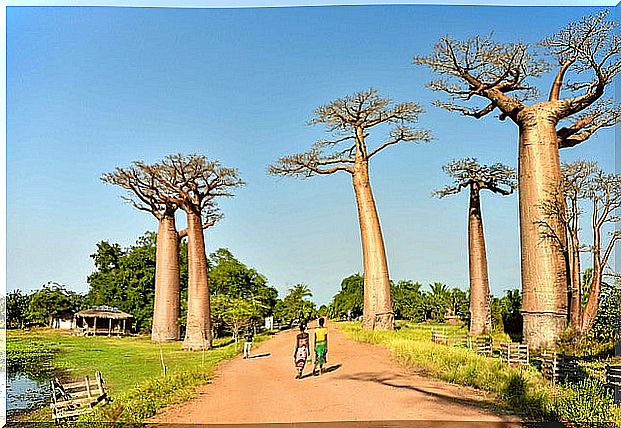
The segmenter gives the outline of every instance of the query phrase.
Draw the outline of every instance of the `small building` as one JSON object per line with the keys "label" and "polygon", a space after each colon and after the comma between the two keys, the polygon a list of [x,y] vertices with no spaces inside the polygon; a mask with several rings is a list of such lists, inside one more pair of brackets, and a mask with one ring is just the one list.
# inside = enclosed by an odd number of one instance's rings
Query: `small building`
{"label": "small building", "polygon": [[54,317],[52,323],[52,328],[55,329],[68,330],[72,330],[74,326],[74,318],[73,320],[69,314],[69,317],[65,316],[62,316]]}
{"label": "small building", "polygon": [[128,334],[131,330],[133,316],[113,307],[105,306],[98,306],[78,312],[74,316],[74,334],[85,335],[123,335]]}

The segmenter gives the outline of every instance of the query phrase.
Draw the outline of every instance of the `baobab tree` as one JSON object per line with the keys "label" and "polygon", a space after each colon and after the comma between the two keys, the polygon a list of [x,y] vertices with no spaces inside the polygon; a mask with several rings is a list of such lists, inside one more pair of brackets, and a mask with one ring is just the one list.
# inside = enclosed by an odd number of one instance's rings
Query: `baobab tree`
{"label": "baobab tree", "polygon": [[156,178],[157,176],[148,166],[141,162],[134,162],[130,167],[124,168],[117,167],[113,172],[104,174],[101,179],[106,183],[118,186],[128,191],[128,195],[121,198],[131,204],[134,208],[151,213],[158,221],[156,250],[155,296],[152,329],[152,341],[159,342],[179,339],[179,330],[178,321],[180,304],[179,299],[179,240],[187,231],[177,232],[175,221],[175,212],[179,206],[173,201],[174,195],[161,186]]}
{"label": "baobab tree", "polygon": [[[606,267],[616,244],[621,238],[621,231],[617,230],[612,231],[606,240],[606,227],[613,227],[621,218],[617,212],[621,207],[621,175],[602,172],[595,162],[577,161],[572,163],[562,164],[562,190],[545,207],[548,217],[561,219],[565,227],[567,238],[565,250],[569,272],[570,294],[570,319],[573,326],[579,333],[584,334],[593,326],[597,312]],[[592,242],[589,246],[580,241],[580,218],[587,211],[591,219],[589,230]],[[592,261],[591,274],[582,281],[580,253],[590,252]],[[553,230],[546,221],[541,221],[542,233],[562,245],[559,237],[553,234]],[[590,283],[587,296],[583,296],[582,290],[586,288],[586,280]],[[586,303],[583,308],[583,297],[586,297]]]}
{"label": "baobab tree", "polygon": [[210,302],[206,253],[203,230],[213,225],[220,218],[215,203],[216,198],[233,196],[231,189],[245,184],[239,177],[236,169],[224,167],[217,161],[209,161],[205,156],[193,154],[189,155],[176,154],[167,156],[162,162],[147,167],[161,186],[173,195],[171,200],[186,213],[187,221],[188,256],[188,303],[186,331],[182,349],[191,350],[210,348],[212,339],[210,312]]}
{"label": "baobab tree", "polygon": [[468,231],[468,243],[470,294],[470,335],[479,335],[490,332],[492,328],[492,323],[487,258],[480,199],[480,191],[486,190],[505,196],[510,195],[516,187],[516,174],[514,169],[500,163],[489,165],[480,165],[476,159],[467,158],[460,160],[453,161],[444,166],[442,170],[455,179],[451,185],[434,192],[435,196],[441,198],[459,193],[465,188],[469,188]]}
{"label": "baobab tree", "polygon": [[[547,61],[523,42],[499,43],[488,37],[476,36],[463,41],[446,37],[441,38],[430,55],[414,57],[414,63],[428,67],[444,77],[428,84],[430,89],[448,94],[449,101],[436,101],[437,106],[478,119],[498,110],[501,121],[509,117],[519,128],[518,156],[518,176],[524,328],[524,340],[535,348],[554,344],[567,326],[567,281],[564,255],[553,239],[541,239],[538,226],[545,216],[543,207],[561,182],[559,149],[575,146],[587,140],[599,129],[612,126],[619,120],[618,107],[601,97],[621,68],[620,58],[621,40],[614,21],[607,19],[607,10],[569,24],[559,32],[541,41],[540,45],[554,63],[556,70],[547,98],[542,100],[529,79],[544,75],[550,68]],[[547,219],[557,236],[565,243],[564,231],[560,220]],[[563,91],[569,94],[565,97],[560,96]]]}
{"label": "baobab tree", "polygon": [[[392,329],[394,317],[391,303],[389,274],[380,222],[369,179],[369,162],[371,158],[390,146],[400,143],[423,141],[431,141],[430,133],[426,130],[414,129],[410,124],[416,123],[423,110],[418,104],[410,102],[394,104],[391,99],[379,95],[376,89],[371,88],[336,100],[315,109],[310,125],[325,125],[328,133],[332,134],[331,139],[321,139],[305,152],[283,157],[268,168],[269,174],[299,177],[330,174],[342,171],[351,174],[356,201],[361,235],[364,271],[364,294],[363,329]],[[371,149],[367,146],[370,129],[382,125],[392,125],[388,138]]]}
{"label": "baobab tree", "polygon": [[562,241],[561,237],[557,236],[554,230],[546,220],[540,222],[541,235],[545,238],[554,239],[565,256],[566,260],[569,297],[568,301],[569,319],[571,325],[579,332],[582,322],[582,282],[580,253],[586,251],[585,246],[580,243],[579,233],[580,227],[580,216],[582,212],[580,205],[581,201],[585,199],[592,175],[596,169],[596,162],[577,161],[569,164],[565,163],[561,164],[561,172],[562,180],[559,189],[548,202],[544,203],[543,208],[548,218],[559,219],[564,228],[566,241]]}

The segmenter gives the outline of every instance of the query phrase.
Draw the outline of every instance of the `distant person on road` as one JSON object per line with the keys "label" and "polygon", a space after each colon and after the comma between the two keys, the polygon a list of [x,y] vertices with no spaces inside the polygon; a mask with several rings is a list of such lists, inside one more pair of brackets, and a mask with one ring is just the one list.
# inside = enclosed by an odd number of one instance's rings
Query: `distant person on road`
{"label": "distant person on road", "polygon": [[328,340],[328,331],[325,326],[324,328],[325,320],[322,316],[319,321],[319,327],[315,328],[314,333],[314,341],[315,357],[315,361],[313,369],[313,375],[317,375],[316,370],[319,365],[319,374],[323,373],[323,365],[327,362]]}
{"label": "distant person on road", "polygon": [[306,331],[306,323],[301,323],[299,327],[300,331],[296,337],[296,343],[293,356],[295,364],[297,371],[296,379],[301,379],[303,372],[306,362],[310,355],[310,343],[309,335]]}
{"label": "distant person on road", "polygon": [[244,341],[243,356],[244,359],[248,359],[250,356],[250,352],[253,340],[254,333],[252,328],[250,325],[246,330],[244,337],[245,343]]}

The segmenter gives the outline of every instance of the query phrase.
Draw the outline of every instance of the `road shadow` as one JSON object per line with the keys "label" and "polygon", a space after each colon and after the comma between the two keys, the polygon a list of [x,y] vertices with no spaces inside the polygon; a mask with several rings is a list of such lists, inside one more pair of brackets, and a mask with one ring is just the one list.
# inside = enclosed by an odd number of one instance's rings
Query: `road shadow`
{"label": "road shadow", "polygon": [[331,366],[329,366],[324,369],[324,373],[330,373],[335,371],[342,367],[343,364],[342,363],[338,363]]}
{"label": "road shadow", "polygon": [[439,392],[433,391],[434,387],[426,388],[419,387],[405,383],[404,376],[386,372],[368,372],[364,373],[358,373],[340,377],[343,379],[353,380],[357,381],[378,383],[391,388],[405,389],[418,392],[437,399],[448,402],[461,405],[480,408],[493,411],[497,413],[504,410],[507,410],[496,404],[485,401],[455,396]]}
{"label": "road shadow", "polygon": [[[338,363],[324,368],[324,374],[333,372],[337,370],[342,367],[343,363]],[[299,379],[305,379],[314,376],[312,370],[311,372],[305,374]],[[320,376],[322,375],[317,375]]]}
{"label": "road shadow", "polygon": [[262,358],[266,357],[271,356],[271,353],[263,353],[261,354],[253,355],[249,357],[251,359]]}

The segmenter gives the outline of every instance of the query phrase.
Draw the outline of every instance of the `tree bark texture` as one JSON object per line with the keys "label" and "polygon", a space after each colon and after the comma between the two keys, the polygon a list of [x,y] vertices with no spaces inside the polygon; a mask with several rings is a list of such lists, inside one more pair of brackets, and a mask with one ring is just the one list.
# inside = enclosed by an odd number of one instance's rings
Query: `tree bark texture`
{"label": "tree bark texture", "polygon": [[490,297],[486,251],[481,209],[480,206],[480,195],[478,186],[473,183],[470,188],[470,198],[468,220],[469,273],[470,281],[470,312],[471,316],[470,329],[470,335],[480,335],[491,331],[491,320]]}
{"label": "tree bark texture", "polygon": [[575,329],[580,330],[581,328],[582,317],[581,286],[581,267],[579,250],[578,245],[578,224],[577,220],[568,232],[568,252],[570,271],[569,275],[570,287],[569,286],[570,293],[569,294],[570,298],[569,303],[570,323]]}
{"label": "tree bark texture", "polygon": [[593,275],[591,281],[591,285],[588,298],[582,316],[583,316],[580,331],[585,334],[592,326],[595,320],[599,303],[601,290],[602,276],[603,270],[601,252],[601,233],[598,227],[595,225],[593,236]]}
{"label": "tree bark texture", "polygon": [[[536,349],[554,346],[567,325],[567,287],[566,266],[563,251],[565,244],[565,229],[559,218],[546,217],[543,206],[544,202],[549,201],[558,190],[561,182],[560,163],[556,131],[557,118],[553,110],[543,103],[523,109],[518,115],[518,122],[520,129],[518,165],[521,255],[521,264],[523,300],[522,310],[524,322],[523,332],[524,340],[531,348]],[[548,223],[560,241],[544,236],[541,229],[543,223]]]}
{"label": "tree bark texture", "polygon": [[152,341],[158,342],[169,341],[179,340],[179,330],[178,321],[180,305],[179,288],[179,277],[180,273],[179,262],[179,247],[174,215],[165,215],[159,221],[157,238],[156,257],[155,296],[152,332]]}
{"label": "tree bark texture", "polygon": [[364,302],[363,329],[386,330],[392,330],[394,321],[390,291],[390,284],[387,261],[380,223],[369,179],[368,168],[368,161],[360,160],[354,164],[354,171],[352,175],[352,180],[356,198],[362,246],[364,273]]}
{"label": "tree bark texture", "polygon": [[202,223],[200,214],[190,211],[187,212],[188,234],[188,305],[186,331],[182,349],[186,350],[209,349],[211,345],[211,332],[210,303],[207,264]]}

